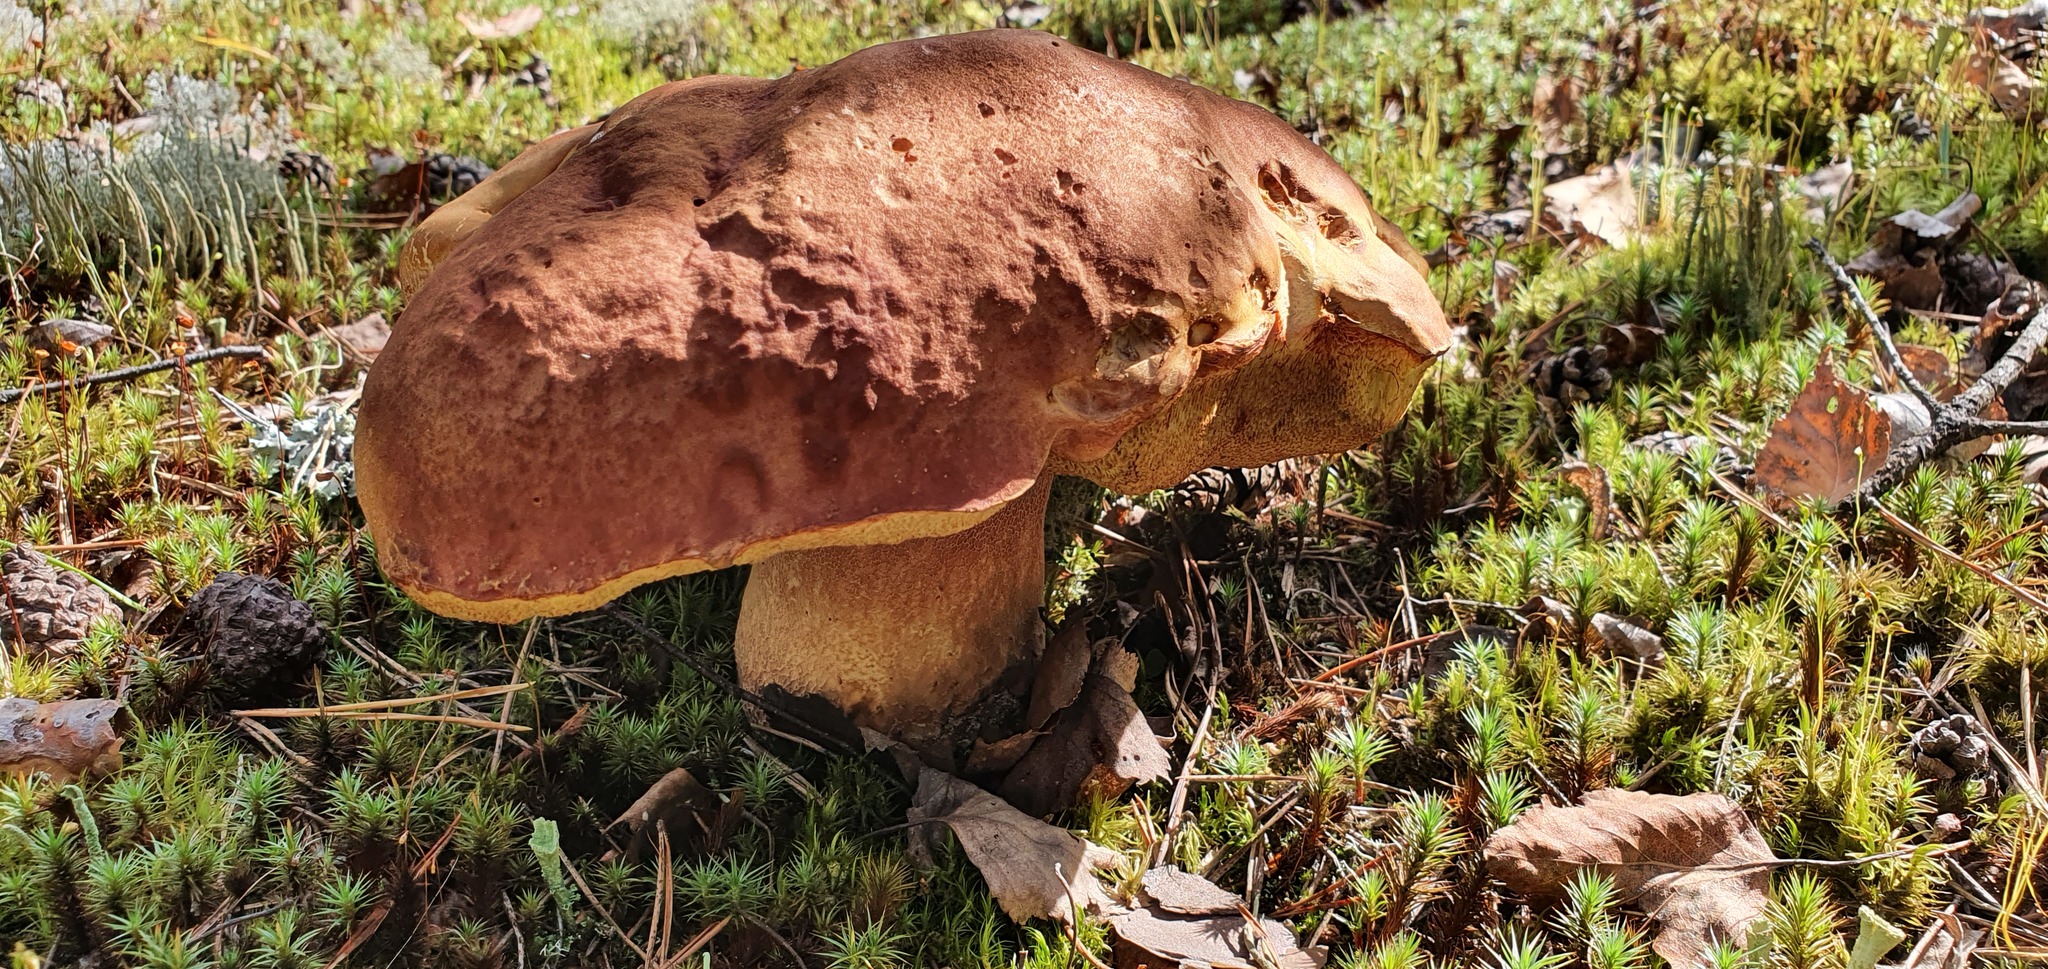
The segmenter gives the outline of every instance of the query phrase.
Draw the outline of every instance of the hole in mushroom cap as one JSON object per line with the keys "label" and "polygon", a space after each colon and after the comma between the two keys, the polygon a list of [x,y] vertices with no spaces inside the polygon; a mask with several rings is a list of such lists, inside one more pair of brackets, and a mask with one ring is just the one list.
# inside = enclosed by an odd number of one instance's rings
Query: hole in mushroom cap
{"label": "hole in mushroom cap", "polygon": [[986,102],[980,102],[978,105],[978,110],[983,117],[991,117],[995,112],[995,108]]}
{"label": "hole in mushroom cap", "polygon": [[702,197],[697,197],[692,200],[693,206],[700,207],[706,204],[707,200]]}
{"label": "hole in mushroom cap", "polygon": [[1017,160],[1016,156],[1012,153],[999,147],[994,149],[994,153],[998,160],[1006,165],[1015,164]]}
{"label": "hole in mushroom cap", "polygon": [[1200,346],[1213,342],[1221,331],[1222,327],[1218,322],[1210,319],[1196,320],[1190,327],[1187,336],[1189,346]]}
{"label": "hole in mushroom cap", "polygon": [[891,145],[892,149],[900,153],[908,153],[914,146],[912,141],[907,138],[899,137],[892,141]]}
{"label": "hole in mushroom cap", "polygon": [[1079,194],[1085,189],[1085,184],[1079,181],[1069,172],[1065,170],[1058,170],[1056,174],[1056,183],[1058,195],[1070,193]]}

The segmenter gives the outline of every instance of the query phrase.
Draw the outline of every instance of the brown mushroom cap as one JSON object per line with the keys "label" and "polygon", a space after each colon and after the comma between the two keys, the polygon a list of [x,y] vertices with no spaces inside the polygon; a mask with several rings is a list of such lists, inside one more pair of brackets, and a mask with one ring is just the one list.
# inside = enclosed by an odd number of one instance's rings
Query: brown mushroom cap
{"label": "brown mushroom cap", "polygon": [[1123,488],[1153,487],[1208,463],[1354,447],[1398,415],[1424,365],[1448,340],[1442,316],[1417,271],[1383,239],[1363,196],[1331,159],[1271,114],[1032,31],[991,31],[887,44],[774,81],[712,76],[666,85],[631,102],[595,129],[548,139],[478,187],[478,203],[427,222],[409,273],[436,260],[428,245],[453,249],[426,277],[368,379],[355,446],[360,497],[387,574],[423,604],[452,616],[503,621],[590,608],[646,581],[812,547],[893,542],[960,531],[1027,491],[1051,463]]}

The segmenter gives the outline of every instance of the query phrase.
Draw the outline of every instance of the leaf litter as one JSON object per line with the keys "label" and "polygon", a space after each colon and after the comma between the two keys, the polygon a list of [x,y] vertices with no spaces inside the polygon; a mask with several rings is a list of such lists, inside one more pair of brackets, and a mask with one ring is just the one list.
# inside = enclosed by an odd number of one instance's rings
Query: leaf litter
{"label": "leaf litter", "polygon": [[1493,835],[1485,845],[1488,873],[1511,890],[1540,903],[1556,902],[1575,873],[1591,867],[1611,879],[1623,900],[1631,901],[1659,925],[1651,947],[1677,969],[1708,966],[1707,949],[1715,942],[1741,943],[1764,913],[1770,885],[1770,865],[1777,859],[1738,803],[1717,794],[1668,795],[1602,788],[1588,793],[1579,806],[1538,805]]}

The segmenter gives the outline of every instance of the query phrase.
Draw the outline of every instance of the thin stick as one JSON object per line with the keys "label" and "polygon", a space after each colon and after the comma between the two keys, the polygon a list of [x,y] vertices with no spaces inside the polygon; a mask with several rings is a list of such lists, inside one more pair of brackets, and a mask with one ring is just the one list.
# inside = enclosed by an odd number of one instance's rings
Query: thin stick
{"label": "thin stick", "polygon": [[1845,296],[1864,318],[1876,341],[1887,366],[1895,376],[1932,414],[1938,411],[1944,404],[1922,385],[1906,364],[1889,331],[1866,301],[1846,271],[1827,251],[1817,239],[1809,239],[1805,244],[1822,262],[1832,275]]}
{"label": "thin stick", "polygon": [[1968,560],[1914,527],[1880,504],[1871,505],[1894,529],[1935,554],[1967,569],[1986,580],[2007,590],[2027,604],[2048,612],[2048,601],[1994,570]]}
{"label": "thin stick", "polygon": [[433,722],[491,730],[525,732],[532,729],[524,725],[463,716],[382,712],[337,712],[313,708],[290,710],[238,711],[235,715],[244,717],[254,715],[284,718],[325,718],[359,720]]}
{"label": "thin stick", "polygon": [[1189,780],[1207,737],[1215,706],[1214,694],[1210,693],[1197,730],[1193,737],[1187,757],[1170,798],[1167,823],[1153,856],[1152,863],[1154,867],[1164,863],[1170,856],[1174,842],[1180,830],[1187,797]]}
{"label": "thin stick", "polygon": [[661,965],[660,969],[674,969],[709,944],[732,921],[730,916],[721,919],[702,930],[688,941],[682,950],[678,952]]}
{"label": "thin stick", "polygon": [[233,715],[243,717],[287,717],[353,713],[362,711],[383,710],[442,701],[451,701],[493,696],[521,691],[530,688],[529,682],[482,687],[431,696],[357,702],[316,707],[267,708],[231,711]]}
{"label": "thin stick", "polygon": [[1394,643],[1371,652],[1350,658],[1329,669],[1323,671],[1312,678],[1314,682],[1327,683],[1336,676],[1347,672],[1356,667],[1407,648],[1427,643],[1451,634],[1439,632]]}
{"label": "thin stick", "polygon": [[158,372],[223,358],[267,358],[268,351],[261,346],[238,345],[212,348],[145,364],[92,374],[70,379],[32,384],[25,387],[0,390],[0,404],[9,403],[29,395],[108,383],[127,381]]}

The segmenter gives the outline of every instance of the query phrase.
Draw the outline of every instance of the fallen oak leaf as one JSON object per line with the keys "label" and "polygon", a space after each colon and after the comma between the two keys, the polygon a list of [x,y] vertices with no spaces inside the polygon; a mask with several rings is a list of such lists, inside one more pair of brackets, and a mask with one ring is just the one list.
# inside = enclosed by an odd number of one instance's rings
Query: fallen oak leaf
{"label": "fallen oak leaf", "polygon": [[87,775],[111,772],[120,768],[122,737],[114,725],[120,708],[116,701],[104,699],[72,700],[40,704],[24,697],[0,698],[0,774],[46,774],[57,783],[69,782]]}
{"label": "fallen oak leaf", "polygon": [[1115,854],[1048,823],[1029,817],[1005,801],[955,776],[926,767],[921,772],[908,818],[913,827],[935,822],[949,828],[1005,913],[1018,922],[1042,917],[1070,923],[1076,905],[1096,916],[1122,911],[1094,875],[1095,870],[1115,864]]}
{"label": "fallen oak leaf", "polygon": [[1769,438],[1757,458],[1755,480],[1766,489],[1793,499],[1819,498],[1830,504],[1846,499],[1884,464],[1892,443],[1892,417],[1872,404],[1870,395],[1841,381],[1824,359],[1785,415],[1774,424]]}
{"label": "fallen oak leaf", "polygon": [[1743,943],[1752,924],[1763,916],[1769,889],[1769,866],[1777,860],[1751,821],[1734,802],[1716,793],[1672,796],[1606,788],[1588,793],[1581,805],[1564,807],[1545,805],[1532,809],[1488,839],[1485,849],[1489,874],[1513,891],[1538,902],[1558,901],[1574,873],[1592,867],[1612,880],[1620,898],[1636,902],[1660,926],[1651,947],[1676,969],[1709,966],[1706,951],[1715,942]]}

